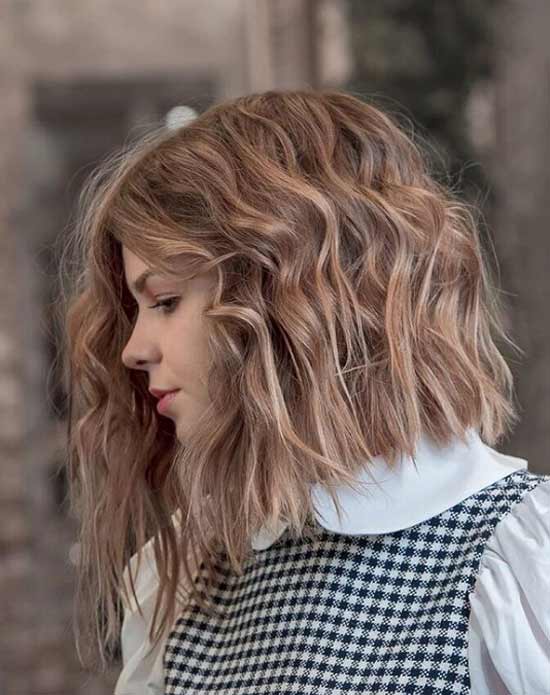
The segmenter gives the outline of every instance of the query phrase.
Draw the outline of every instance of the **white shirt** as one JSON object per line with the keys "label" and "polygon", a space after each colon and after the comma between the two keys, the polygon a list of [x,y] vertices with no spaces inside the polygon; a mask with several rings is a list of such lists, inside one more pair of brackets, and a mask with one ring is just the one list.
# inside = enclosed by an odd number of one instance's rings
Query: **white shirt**
{"label": "white shirt", "polygon": [[[468,636],[468,655],[472,695],[550,695],[550,481],[544,481],[522,499],[500,522],[485,547],[474,589],[470,596],[470,614]],[[319,524],[329,531],[348,535],[383,534],[405,529],[434,517],[516,470],[528,468],[526,460],[501,453],[483,443],[476,430],[470,428],[465,444],[456,438],[448,447],[438,447],[426,435],[420,438],[415,453],[416,466],[411,457],[403,456],[392,470],[382,457],[375,457],[358,475],[360,492],[343,485],[335,491],[344,513],[340,523],[329,493],[318,485],[312,487],[312,496]],[[154,604],[158,578],[150,540],[145,546],[142,566],[135,577],[135,555],[129,563],[136,580],[136,591],[144,616],[140,617],[135,605],[126,606],[121,636],[123,667],[113,695],[164,695],[163,652],[170,628],[148,658],[144,656],[150,645],[147,634]],[[271,546],[282,534],[288,525],[281,523],[273,533],[263,529],[252,539],[252,547],[259,551]]]}

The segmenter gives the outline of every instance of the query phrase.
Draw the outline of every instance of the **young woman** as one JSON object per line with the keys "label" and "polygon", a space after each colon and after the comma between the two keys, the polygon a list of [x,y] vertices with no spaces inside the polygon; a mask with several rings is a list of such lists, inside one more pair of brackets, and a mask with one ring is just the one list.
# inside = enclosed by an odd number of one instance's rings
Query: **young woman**
{"label": "young woman", "polygon": [[215,106],[178,130],[158,128],[102,164],[84,189],[79,220],[62,259],[65,350],[70,396],[69,463],[72,505],[81,522],[77,647],[92,646],[103,663],[121,638],[123,665],[115,695],[155,693],[344,693],[539,694],[550,692],[550,477],[528,472],[526,460],[499,453],[494,447],[516,421],[511,373],[496,343],[507,338],[502,309],[480,239],[476,212],[436,179],[422,150],[391,116],[347,92],[299,90],[248,95]]}

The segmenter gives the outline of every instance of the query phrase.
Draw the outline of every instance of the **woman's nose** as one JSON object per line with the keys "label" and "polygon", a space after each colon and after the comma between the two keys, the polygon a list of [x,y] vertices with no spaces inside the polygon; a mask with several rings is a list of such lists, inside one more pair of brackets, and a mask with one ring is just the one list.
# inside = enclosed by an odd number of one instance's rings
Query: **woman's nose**
{"label": "woman's nose", "polygon": [[129,369],[144,369],[151,363],[158,359],[158,351],[153,345],[144,343],[145,344],[137,345],[133,339],[130,339],[123,351],[121,358],[124,365]]}

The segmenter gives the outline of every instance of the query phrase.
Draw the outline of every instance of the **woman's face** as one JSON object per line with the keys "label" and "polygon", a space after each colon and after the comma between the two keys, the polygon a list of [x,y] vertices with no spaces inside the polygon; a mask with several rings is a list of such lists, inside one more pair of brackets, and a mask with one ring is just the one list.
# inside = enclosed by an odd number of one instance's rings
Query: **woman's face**
{"label": "woman's face", "polygon": [[[171,418],[175,422],[178,438],[182,443],[208,405],[206,382],[208,362],[206,323],[201,314],[210,299],[215,286],[216,275],[215,271],[185,280],[173,280],[165,276],[154,274],[147,278],[141,289],[134,286],[138,278],[150,267],[124,246],[122,248],[126,285],[138,304],[138,312],[132,333],[122,353],[122,361],[127,368],[143,370],[148,373],[148,389],[172,390],[179,389],[162,416]],[[152,308],[162,302],[167,305]],[[156,407],[157,399],[151,395]]]}

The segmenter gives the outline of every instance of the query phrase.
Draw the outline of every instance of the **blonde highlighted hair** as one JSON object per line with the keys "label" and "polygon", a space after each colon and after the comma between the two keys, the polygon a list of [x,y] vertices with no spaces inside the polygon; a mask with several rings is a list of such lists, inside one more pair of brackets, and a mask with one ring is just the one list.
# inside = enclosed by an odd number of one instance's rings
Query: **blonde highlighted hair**
{"label": "blonde highlighted hair", "polygon": [[[249,539],[261,527],[286,521],[294,538],[306,532],[313,517],[310,485],[354,484],[354,473],[374,456],[383,455],[393,466],[401,453],[412,455],[421,432],[444,444],[474,427],[491,446],[518,420],[513,401],[513,376],[496,343],[500,339],[519,350],[506,334],[504,310],[479,235],[479,211],[435,178],[425,153],[392,115],[343,90],[273,90],[239,97],[211,107],[188,124],[174,130],[157,126],[98,165],[83,187],[77,218],[60,258],[62,354],[69,402],[68,465],[71,504],[80,521],[76,632],[80,658],[85,643],[105,666],[105,657],[120,637],[121,600],[136,594],[132,574],[124,573],[130,557],[151,538],[160,581],[150,635],[154,643],[191,600],[218,618],[208,598],[217,563],[223,557],[237,573],[253,558]],[[161,271],[178,276],[216,269],[218,285],[205,311],[209,344],[209,409],[185,443],[177,442],[173,426],[157,416],[144,371],[129,371],[120,360],[135,318],[135,303],[125,284],[121,250],[123,245]],[[204,572],[195,584],[193,569],[201,562]]]}

